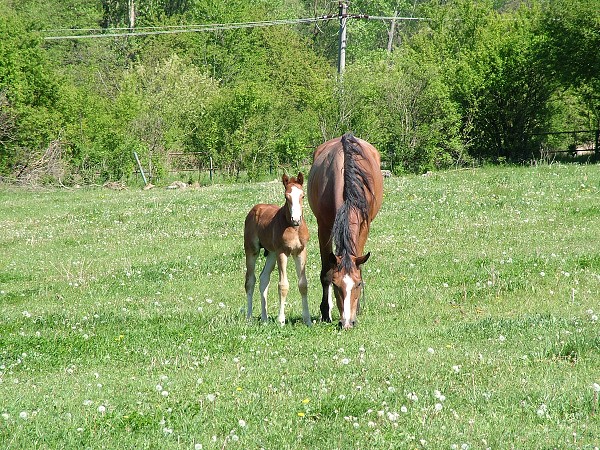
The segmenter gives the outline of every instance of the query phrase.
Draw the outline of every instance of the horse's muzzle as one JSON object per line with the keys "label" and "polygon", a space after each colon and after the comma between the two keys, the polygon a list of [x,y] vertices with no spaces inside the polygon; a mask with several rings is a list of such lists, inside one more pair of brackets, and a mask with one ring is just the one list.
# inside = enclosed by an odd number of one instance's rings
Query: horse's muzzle
{"label": "horse's muzzle", "polygon": [[352,328],[356,325],[356,321],[354,320],[343,322],[341,319],[338,324],[341,329],[348,330]]}

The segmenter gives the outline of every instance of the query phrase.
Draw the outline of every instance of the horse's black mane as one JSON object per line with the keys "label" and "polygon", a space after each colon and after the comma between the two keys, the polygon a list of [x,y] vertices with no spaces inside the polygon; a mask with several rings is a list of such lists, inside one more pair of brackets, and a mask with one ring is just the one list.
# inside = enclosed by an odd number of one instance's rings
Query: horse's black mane
{"label": "horse's black mane", "polygon": [[348,272],[352,266],[350,255],[358,256],[356,254],[355,242],[350,232],[349,214],[352,209],[356,210],[363,220],[368,220],[368,206],[364,189],[365,185],[369,191],[372,191],[369,179],[365,171],[360,168],[356,162],[357,159],[365,158],[361,146],[352,133],[347,133],[342,136],[341,141],[344,154],[344,185],[343,196],[344,202],[341,208],[337,211],[332,231],[337,256],[341,256],[341,266]]}

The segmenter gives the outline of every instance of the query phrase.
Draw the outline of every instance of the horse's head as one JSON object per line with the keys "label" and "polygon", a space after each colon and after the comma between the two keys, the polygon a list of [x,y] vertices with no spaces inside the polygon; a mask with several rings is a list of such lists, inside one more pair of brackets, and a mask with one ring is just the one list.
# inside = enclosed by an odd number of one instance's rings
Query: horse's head
{"label": "horse's head", "polygon": [[355,324],[359,301],[363,288],[363,283],[360,266],[368,260],[370,253],[357,257],[350,255],[343,257],[337,256],[331,253],[329,259],[333,272],[332,281],[333,289],[340,316],[339,326],[344,329],[351,329]]}
{"label": "horse's head", "polygon": [[289,214],[289,220],[293,226],[298,226],[302,223],[303,209],[303,197],[304,199],[303,184],[304,178],[302,172],[299,172],[297,176],[291,178],[284,174],[282,178],[282,181],[285,188],[286,206]]}

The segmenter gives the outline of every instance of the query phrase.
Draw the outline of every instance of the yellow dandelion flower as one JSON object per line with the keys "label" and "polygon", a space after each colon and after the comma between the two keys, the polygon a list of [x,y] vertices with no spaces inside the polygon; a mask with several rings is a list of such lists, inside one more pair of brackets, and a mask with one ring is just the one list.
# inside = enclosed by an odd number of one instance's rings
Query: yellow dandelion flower
{"label": "yellow dandelion flower", "polygon": [[241,392],[243,389],[243,388],[238,386],[236,389],[237,392]]}
{"label": "yellow dandelion flower", "polygon": [[305,413],[303,412],[299,412],[297,413],[299,417],[304,417],[305,415]]}
{"label": "yellow dandelion flower", "polygon": [[308,398],[306,398],[302,400],[303,405],[304,404],[308,404],[310,401],[310,399]]}

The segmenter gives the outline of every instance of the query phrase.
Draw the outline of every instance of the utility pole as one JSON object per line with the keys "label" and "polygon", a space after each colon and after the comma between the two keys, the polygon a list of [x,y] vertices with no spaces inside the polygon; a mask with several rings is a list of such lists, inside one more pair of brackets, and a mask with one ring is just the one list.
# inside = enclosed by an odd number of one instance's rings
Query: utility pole
{"label": "utility pole", "polygon": [[344,1],[340,1],[339,5],[340,27],[339,51],[338,68],[338,74],[341,80],[345,67],[346,39],[347,8],[347,3]]}
{"label": "utility pole", "polygon": [[391,53],[395,30],[396,23],[396,19],[398,15],[398,11],[396,10],[394,14],[394,17],[391,23],[391,27],[389,32],[389,36],[387,49],[388,53]]}
{"label": "utility pole", "polygon": [[130,32],[134,32],[135,22],[135,9],[134,0],[129,0],[128,3],[129,26]]}

